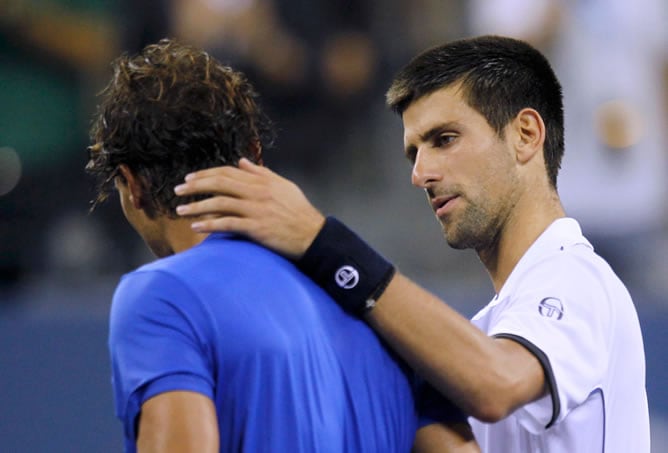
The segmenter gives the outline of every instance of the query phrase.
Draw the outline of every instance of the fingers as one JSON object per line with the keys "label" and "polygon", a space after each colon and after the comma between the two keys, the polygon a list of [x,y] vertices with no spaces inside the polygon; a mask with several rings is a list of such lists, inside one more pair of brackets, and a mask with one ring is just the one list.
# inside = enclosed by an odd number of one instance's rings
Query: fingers
{"label": "fingers", "polygon": [[265,167],[255,164],[246,158],[242,158],[239,162],[239,167],[229,166],[222,166],[209,168],[190,173],[185,176],[185,181],[192,181],[207,178],[213,178],[229,176],[229,177],[242,179],[246,176],[264,174],[271,171]]}
{"label": "fingers", "polygon": [[253,164],[245,158],[241,163],[243,169],[227,166],[211,168],[192,173],[186,176],[186,181],[173,189],[178,196],[184,196],[200,194],[213,194],[202,200],[180,205],[176,209],[177,215],[192,217],[210,217],[196,220],[192,225],[193,230],[201,232],[226,231],[247,234],[249,226],[248,218],[252,217],[254,207],[263,192],[262,185],[262,180],[252,173],[264,168]]}
{"label": "fingers", "polygon": [[210,175],[189,180],[179,185],[174,188],[175,193],[179,196],[184,196],[200,194],[210,194],[223,195],[240,198],[243,195],[253,194],[253,183],[237,175],[231,177],[222,172],[218,172]]}
{"label": "fingers", "polygon": [[202,233],[221,232],[231,232],[253,237],[255,232],[253,228],[254,210],[255,203],[240,199],[223,196],[217,196],[194,202],[184,205],[177,206],[176,210],[179,215],[183,217],[193,217],[199,218],[190,225],[194,231]]}
{"label": "fingers", "polygon": [[245,204],[238,199],[224,196],[216,196],[187,204],[177,206],[176,213],[182,216],[197,216],[213,214],[221,216],[236,216],[243,217],[246,211],[244,208]]}
{"label": "fingers", "polygon": [[219,166],[205,169],[190,173],[185,176],[185,180],[188,181],[205,178],[223,176],[227,173],[233,172],[235,167],[227,166]]}
{"label": "fingers", "polygon": [[271,182],[282,178],[265,167],[257,165],[244,158],[240,162],[240,167],[223,166],[206,169],[188,174],[185,178],[185,182],[175,187],[175,193],[180,196],[200,194],[212,194],[232,196],[240,198],[249,198],[260,195]]}
{"label": "fingers", "polygon": [[186,196],[198,194],[208,195],[205,199],[177,206],[177,215],[190,217],[193,221],[192,228],[196,231],[204,233],[219,231],[231,232],[243,235],[290,258],[297,258],[303,254],[324,223],[324,216],[312,205],[296,184],[263,166],[254,164],[246,159],[241,159],[238,167],[225,166],[202,170],[188,175],[185,182],[174,188],[177,196]]}
{"label": "fingers", "polygon": [[268,168],[254,163],[246,158],[241,158],[239,161],[239,168],[255,174],[261,174],[271,172]]}
{"label": "fingers", "polygon": [[248,235],[248,221],[245,219],[237,217],[218,217],[220,218],[205,219],[194,222],[190,227],[195,231],[201,233],[209,233],[222,231],[236,233],[244,235]]}

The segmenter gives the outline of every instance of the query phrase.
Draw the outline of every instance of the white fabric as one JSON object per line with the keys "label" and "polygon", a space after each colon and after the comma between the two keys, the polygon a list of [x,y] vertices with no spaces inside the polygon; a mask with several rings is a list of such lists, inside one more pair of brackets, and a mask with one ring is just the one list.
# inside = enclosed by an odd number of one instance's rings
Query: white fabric
{"label": "white fabric", "polygon": [[605,262],[595,254],[575,220],[564,218],[556,221],[539,237],[517,264],[497,297],[474,317],[472,322],[489,335],[511,335],[520,337],[540,350],[547,356],[556,384],[559,406],[555,424],[545,429],[552,419],[554,408],[550,394],[519,409],[506,419],[494,424],[485,424],[472,419],[472,426],[483,451],[491,453],[546,452],[590,453],[649,453],[649,419],[645,383],[645,358],[640,328],[634,305],[625,287]]}

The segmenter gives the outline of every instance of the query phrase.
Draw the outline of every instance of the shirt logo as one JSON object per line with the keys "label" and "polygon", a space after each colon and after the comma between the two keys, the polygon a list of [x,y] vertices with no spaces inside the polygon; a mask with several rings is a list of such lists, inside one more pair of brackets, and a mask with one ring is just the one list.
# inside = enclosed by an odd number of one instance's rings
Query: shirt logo
{"label": "shirt logo", "polygon": [[541,315],[545,317],[552,318],[559,320],[563,317],[564,311],[563,306],[560,300],[556,298],[552,297],[548,297],[541,300],[539,305],[538,310]]}
{"label": "shirt logo", "polygon": [[344,265],[336,271],[335,280],[338,286],[344,289],[350,289],[355,287],[359,281],[359,274],[357,270],[353,267],[348,265]]}

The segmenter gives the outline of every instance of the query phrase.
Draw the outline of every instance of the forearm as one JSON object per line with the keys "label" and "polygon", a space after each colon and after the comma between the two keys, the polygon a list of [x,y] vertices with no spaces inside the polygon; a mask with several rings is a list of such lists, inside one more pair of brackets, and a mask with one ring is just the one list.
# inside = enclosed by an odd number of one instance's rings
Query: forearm
{"label": "forearm", "polygon": [[482,420],[495,421],[507,415],[519,406],[539,397],[544,392],[544,380],[539,362],[519,344],[505,340],[496,340],[489,337],[449,306],[399,273],[392,281],[374,308],[365,317],[370,326],[392,346],[414,369],[468,413]]}
{"label": "forearm", "polygon": [[481,451],[473,436],[470,426],[466,423],[461,423],[452,425],[436,423],[422,427],[417,431],[414,444],[411,453],[474,453]]}
{"label": "forearm", "polygon": [[504,417],[518,407],[539,397],[544,392],[544,376],[541,364],[533,354],[515,341],[490,338],[442,301],[401,275],[392,278],[394,267],[353,232],[340,222],[330,217],[299,261],[297,266],[322,287],[349,313],[362,317],[417,371],[436,388],[468,413],[484,421],[495,421]]}

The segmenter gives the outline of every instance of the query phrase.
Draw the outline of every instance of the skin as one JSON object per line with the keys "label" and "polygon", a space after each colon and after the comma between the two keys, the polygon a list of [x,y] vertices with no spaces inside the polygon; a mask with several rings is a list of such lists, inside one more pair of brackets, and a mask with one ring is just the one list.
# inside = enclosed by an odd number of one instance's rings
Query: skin
{"label": "skin", "polygon": [[[459,86],[455,84],[438,90],[414,101],[403,113],[405,153],[412,163],[412,184],[424,189],[448,241],[454,247],[475,249],[498,292],[519,260],[529,247],[552,222],[565,215],[555,189],[550,185],[543,156],[545,126],[540,115],[534,109],[524,108],[506,126],[500,138],[483,117],[466,103]],[[398,272],[366,319],[370,326],[425,378],[467,412],[484,422],[497,422],[518,408],[546,394],[545,376],[540,364],[533,354],[513,340],[490,338],[442,301]],[[191,175],[175,189],[177,194],[216,193],[215,197],[180,207],[177,212],[183,215],[212,215],[217,217],[193,223],[195,231],[232,231],[243,234],[291,258],[301,257],[324,223],[324,218],[294,184],[265,168],[242,161],[238,169],[232,167],[209,169]]]}
{"label": "skin", "polygon": [[432,424],[419,429],[412,449],[412,453],[442,453],[446,452],[463,453],[476,453],[481,451],[473,436],[470,426],[466,424],[447,425],[441,424]]}
{"label": "skin", "polygon": [[137,449],[139,453],[199,452],[206,453],[219,453],[219,438],[216,412],[212,401],[207,397],[198,393],[183,391],[174,391],[160,394],[146,401],[142,406],[137,442]]}

